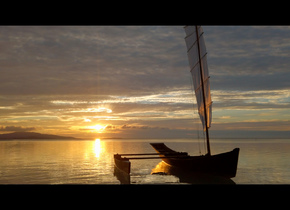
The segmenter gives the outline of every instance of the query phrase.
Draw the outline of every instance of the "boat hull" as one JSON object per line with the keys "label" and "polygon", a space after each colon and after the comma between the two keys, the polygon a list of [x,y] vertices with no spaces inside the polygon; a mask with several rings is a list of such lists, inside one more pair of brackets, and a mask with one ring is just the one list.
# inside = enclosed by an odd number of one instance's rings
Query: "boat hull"
{"label": "boat hull", "polygon": [[[207,155],[203,156],[195,156],[183,155],[179,157],[175,158],[167,158],[166,155],[159,155],[164,162],[172,166],[177,167],[183,170],[193,172],[201,173],[205,173],[231,178],[236,176],[239,152],[239,148],[235,148],[235,149],[229,152],[208,156]],[[151,146],[159,153],[163,153],[167,151],[174,152],[176,151],[169,149],[164,143],[151,143]]]}
{"label": "boat hull", "polygon": [[128,160],[130,159],[124,158],[123,159],[120,155],[116,154],[115,153],[114,158],[115,166],[120,170],[125,173],[130,174],[131,164],[132,163]]}

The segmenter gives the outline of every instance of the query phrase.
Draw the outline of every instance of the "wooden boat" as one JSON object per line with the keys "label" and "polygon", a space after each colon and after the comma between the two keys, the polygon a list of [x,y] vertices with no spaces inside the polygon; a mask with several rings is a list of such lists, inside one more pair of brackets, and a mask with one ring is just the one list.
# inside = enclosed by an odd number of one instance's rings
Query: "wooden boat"
{"label": "wooden boat", "polygon": [[190,172],[168,164],[163,161],[161,161],[152,169],[151,174],[154,175],[172,175],[178,178],[180,183],[199,184],[221,184],[232,185],[236,184],[232,179],[227,177],[216,175],[210,173],[194,172],[192,171]]}
{"label": "wooden boat", "polygon": [[130,174],[131,167],[131,163],[128,158],[122,157],[120,156],[122,155],[116,154],[115,153],[114,158],[115,166],[120,170],[128,174]]}
{"label": "wooden boat", "polygon": [[[120,169],[129,175],[131,165],[129,159],[151,159],[162,158],[163,161],[168,164],[190,172],[213,174],[229,178],[236,176],[239,152],[240,148],[236,148],[231,151],[219,154],[211,155],[209,132],[209,128],[211,127],[212,115],[212,104],[210,90],[209,75],[207,63],[207,54],[203,34],[203,29],[199,26],[186,26],[185,29],[186,35],[185,40],[187,48],[187,52],[194,91],[196,97],[198,113],[206,136],[206,140],[207,154],[198,156],[190,156],[185,152],[177,152],[169,148],[163,143],[151,143],[152,147],[156,150],[159,157],[136,157],[130,158],[120,157],[123,155],[116,154],[114,155],[115,165]],[[153,155],[151,154],[122,154],[125,155]]]}
{"label": "wooden boat", "polygon": [[[169,158],[164,155],[160,155],[163,161],[169,164],[189,171],[200,172],[211,174],[217,174],[226,177],[235,177],[237,168],[239,152],[239,147],[231,151],[215,155],[211,155],[209,132],[209,128],[211,127],[212,115],[212,102],[211,100],[209,76],[207,61],[207,54],[203,34],[204,34],[201,26],[187,26],[184,27],[186,35],[185,40],[187,48],[187,52],[192,79],[194,92],[196,97],[198,113],[206,136],[207,155],[196,156],[182,155],[179,157]],[[152,143],[153,148],[159,153],[170,152],[176,152],[169,148],[162,143]]]}
{"label": "wooden boat", "polygon": [[[185,171],[210,174],[224,177],[231,178],[236,176],[237,165],[239,152],[239,148],[236,148],[232,151],[214,155],[189,156],[187,153],[181,153],[175,152],[180,155],[173,158],[171,157],[167,158],[165,154],[160,154],[160,156],[164,162],[170,165],[181,169]],[[173,153],[175,151],[169,148],[163,143],[151,143],[151,145],[156,151],[160,153],[169,152]]]}

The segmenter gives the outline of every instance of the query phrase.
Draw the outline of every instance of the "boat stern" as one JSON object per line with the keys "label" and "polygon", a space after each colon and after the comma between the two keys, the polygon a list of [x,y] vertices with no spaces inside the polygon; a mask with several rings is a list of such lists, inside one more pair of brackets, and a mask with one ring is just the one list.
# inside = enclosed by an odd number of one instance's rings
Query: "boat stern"
{"label": "boat stern", "polygon": [[118,154],[114,154],[114,158],[115,166],[120,170],[123,172],[128,173],[126,174],[130,174],[131,167],[131,163],[128,158],[122,158],[121,155]]}

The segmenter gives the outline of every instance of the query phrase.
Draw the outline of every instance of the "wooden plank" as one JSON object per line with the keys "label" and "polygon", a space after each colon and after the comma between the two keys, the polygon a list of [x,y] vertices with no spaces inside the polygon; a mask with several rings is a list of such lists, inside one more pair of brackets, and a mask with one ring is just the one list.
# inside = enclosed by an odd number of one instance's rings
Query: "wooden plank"
{"label": "wooden plank", "polygon": [[137,154],[139,153],[133,154],[134,153],[130,154],[119,154],[117,155],[124,156],[132,156],[147,155],[164,155],[171,154],[175,154],[178,152],[167,152],[163,153],[141,153]]}
{"label": "wooden plank", "polygon": [[169,158],[180,158],[189,157],[187,156],[167,156],[163,157],[140,157],[126,158],[130,160],[134,159],[138,160],[136,159],[154,159]]}

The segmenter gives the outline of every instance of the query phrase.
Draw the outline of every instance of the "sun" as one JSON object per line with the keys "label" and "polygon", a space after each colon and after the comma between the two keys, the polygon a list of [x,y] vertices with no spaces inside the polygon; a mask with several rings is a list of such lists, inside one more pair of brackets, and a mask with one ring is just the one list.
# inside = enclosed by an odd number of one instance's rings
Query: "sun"
{"label": "sun", "polygon": [[103,126],[105,125],[96,124],[98,125],[91,126],[90,128],[100,133],[105,130],[106,126],[107,125]]}

